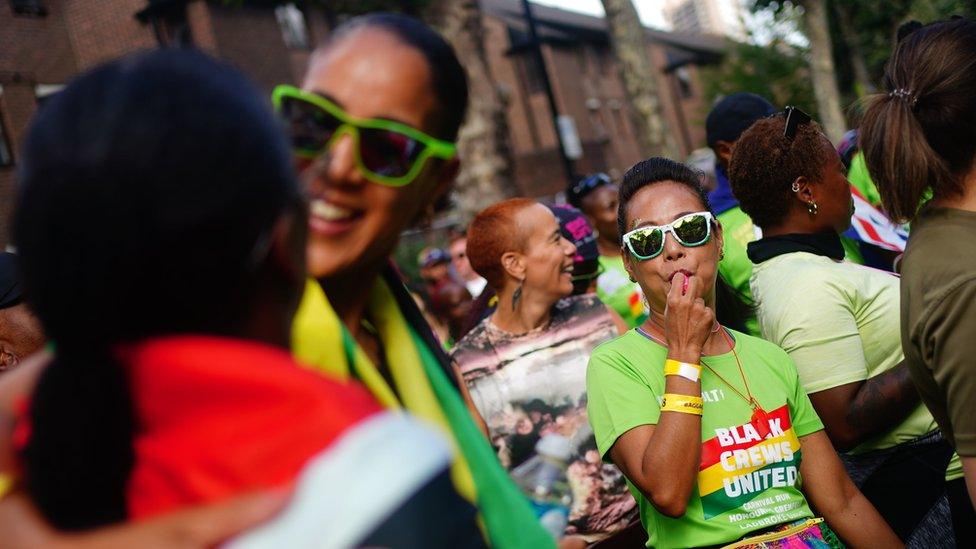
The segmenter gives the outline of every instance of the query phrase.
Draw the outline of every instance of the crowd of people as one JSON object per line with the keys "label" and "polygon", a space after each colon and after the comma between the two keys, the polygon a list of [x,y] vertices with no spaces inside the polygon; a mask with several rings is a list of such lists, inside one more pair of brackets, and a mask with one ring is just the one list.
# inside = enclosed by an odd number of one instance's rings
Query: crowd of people
{"label": "crowd of people", "polygon": [[[632,165],[618,182],[600,173],[570,183],[564,205],[517,197],[488,206],[442,248],[428,247],[417,256],[423,287],[411,292],[392,259],[402,232],[431,215],[461,169],[456,143],[469,98],[466,74],[449,43],[419,20],[388,13],[350,18],[314,51],[301,86],[278,86],[269,103],[239,71],[196,51],[160,50],[118,59],[82,74],[39,109],[24,143],[13,235],[17,253],[0,255],[0,545],[7,547],[462,547],[976,547],[976,376],[971,364],[976,321],[976,264],[970,251],[976,220],[976,22],[957,18],[906,29],[885,68],[885,91],[870,98],[858,129],[836,148],[809,114],[746,92],[729,95],[715,105],[705,120],[712,174],[673,159],[652,157]],[[573,499],[562,535],[554,539],[513,477],[551,435],[567,441],[566,480]],[[872,226],[850,227],[857,208],[870,208]],[[877,234],[909,235],[907,249]]]}

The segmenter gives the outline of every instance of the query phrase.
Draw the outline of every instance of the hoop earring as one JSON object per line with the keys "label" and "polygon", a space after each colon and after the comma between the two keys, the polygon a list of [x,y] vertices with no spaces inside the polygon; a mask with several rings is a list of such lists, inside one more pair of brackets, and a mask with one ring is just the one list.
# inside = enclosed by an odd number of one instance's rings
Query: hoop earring
{"label": "hoop earring", "polygon": [[797,182],[793,182],[791,189],[793,193],[799,192],[799,186]]}
{"label": "hoop earring", "polygon": [[522,294],[522,281],[520,281],[519,284],[513,293],[512,300],[512,310],[515,311]]}
{"label": "hoop earring", "polygon": [[807,204],[807,209],[809,214],[815,217],[818,213],[818,206],[816,202],[812,201]]}

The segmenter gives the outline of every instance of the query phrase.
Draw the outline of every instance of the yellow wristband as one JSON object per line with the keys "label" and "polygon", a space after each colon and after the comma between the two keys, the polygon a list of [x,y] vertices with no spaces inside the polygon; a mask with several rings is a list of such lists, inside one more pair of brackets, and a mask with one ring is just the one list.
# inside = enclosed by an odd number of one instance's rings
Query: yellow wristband
{"label": "yellow wristband", "polygon": [[668,393],[664,395],[660,412],[677,412],[701,416],[703,411],[703,401],[701,397],[696,397],[684,395]]}
{"label": "yellow wristband", "polygon": [[671,359],[667,359],[664,366],[664,373],[666,376],[671,375],[677,375],[696,383],[699,379],[701,370],[701,366],[697,364],[686,363]]}

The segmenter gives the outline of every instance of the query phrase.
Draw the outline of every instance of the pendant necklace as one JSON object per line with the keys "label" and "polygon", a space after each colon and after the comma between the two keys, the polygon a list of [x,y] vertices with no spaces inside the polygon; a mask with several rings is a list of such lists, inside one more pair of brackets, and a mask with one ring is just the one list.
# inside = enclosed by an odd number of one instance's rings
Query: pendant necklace
{"label": "pendant necklace", "polygon": [[[723,328],[722,332],[734,356],[746,393],[744,394],[722,376],[702,359],[700,363],[748,404],[753,411],[750,422],[762,440],[771,433],[769,426],[770,413],[766,412],[752,394],[735,348],[734,342],[729,334],[728,330]],[[667,347],[665,343],[639,326],[636,330],[646,337]],[[663,330],[663,326],[657,322],[652,313],[651,322]],[[716,327],[711,332],[716,333],[721,326],[716,322]]]}
{"label": "pendant necklace", "polygon": [[736,394],[748,403],[753,411],[750,422],[761,439],[765,439],[771,432],[769,425],[770,414],[765,411],[753,395],[750,389],[740,361],[737,355],[733,341],[726,328],[723,333],[731,349],[746,391],[745,395],[723,377],[713,368],[702,360],[701,363],[713,374],[726,385]]}

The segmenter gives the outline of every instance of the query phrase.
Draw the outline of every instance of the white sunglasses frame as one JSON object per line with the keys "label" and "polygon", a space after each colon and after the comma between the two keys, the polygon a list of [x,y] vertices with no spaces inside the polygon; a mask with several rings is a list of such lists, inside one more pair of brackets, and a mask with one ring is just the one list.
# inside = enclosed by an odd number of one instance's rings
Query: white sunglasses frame
{"label": "white sunglasses frame", "polygon": [[[711,212],[705,211],[692,212],[682,216],[667,224],[656,226],[642,226],[625,233],[622,237],[622,243],[636,260],[643,261],[653,259],[662,253],[666,243],[667,233],[672,233],[672,237],[680,244],[685,247],[698,247],[710,242],[712,235],[712,226],[715,222],[715,217]],[[699,215],[705,217],[707,222],[706,229],[706,234],[703,240],[696,244],[687,245],[678,237],[674,231],[674,225],[690,217]],[[662,244],[660,249],[655,254],[648,256],[643,256],[636,253],[631,244],[629,237],[635,233],[647,231],[657,229],[662,230]]]}

